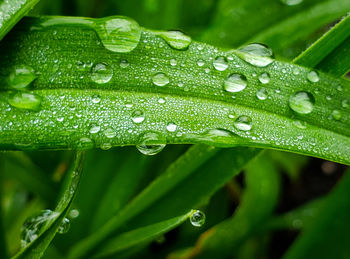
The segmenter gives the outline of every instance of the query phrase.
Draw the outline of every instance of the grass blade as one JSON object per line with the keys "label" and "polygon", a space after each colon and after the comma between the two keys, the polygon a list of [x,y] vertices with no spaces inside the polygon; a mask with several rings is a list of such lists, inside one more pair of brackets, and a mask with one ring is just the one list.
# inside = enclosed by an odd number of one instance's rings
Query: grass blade
{"label": "grass blade", "polygon": [[[238,51],[223,51],[210,46],[192,42],[187,50],[177,50],[170,48],[164,40],[158,36],[161,32],[142,31],[143,38],[132,52],[121,54],[109,51],[101,45],[93,24],[98,20],[78,18],[31,18],[21,24],[2,45],[1,50],[6,50],[1,68],[4,75],[8,75],[13,67],[25,64],[37,71],[43,71],[33,83],[31,93],[43,99],[38,112],[10,107],[9,102],[14,93],[9,86],[3,88],[0,95],[1,128],[0,147],[6,149],[49,149],[79,148],[84,149],[102,146],[107,143],[113,146],[138,144],[143,134],[150,131],[158,133],[168,143],[201,143],[222,146],[233,146],[242,145],[286,150],[349,164],[350,160],[350,139],[349,114],[345,105],[350,97],[350,84],[347,80],[335,79],[320,72],[316,83],[308,81],[309,69],[287,63],[276,61],[266,67],[258,67],[248,64],[237,56]],[[298,91],[306,91],[313,95],[315,102],[311,114],[301,115],[293,112],[288,105],[290,97]],[[91,65],[98,64],[102,60],[114,69],[114,78],[104,86],[91,83]],[[246,76],[249,85],[246,90],[233,94],[223,89],[224,80],[233,72]],[[255,95],[265,86],[257,78],[264,73],[270,74],[270,81],[266,89],[268,98],[260,101]],[[231,59],[225,72],[213,69],[212,60],[219,56],[226,56]],[[235,126],[235,120],[242,116],[248,116],[252,121],[252,128],[249,134]],[[164,73],[170,82],[162,87],[152,84],[156,72]],[[104,126],[97,134],[89,132],[96,122],[96,115]],[[145,115],[143,123],[136,123],[132,120],[137,112]],[[114,138],[109,138],[103,133],[109,128],[116,134]],[[41,26],[49,24],[44,30],[27,30],[32,26]],[[74,35],[80,40],[70,41],[66,39],[67,34]],[[171,57],[184,66],[174,66],[170,64]],[[120,67],[120,62],[125,59],[130,64],[126,68]],[[201,67],[197,65],[198,60],[204,60],[205,66]],[[60,59],[55,58],[54,53],[60,53]],[[37,48],[32,48],[33,44],[39,44]],[[156,48],[158,52],[152,52],[151,48]],[[41,54],[48,47],[48,53]],[[168,131],[167,125],[174,127]],[[57,45],[58,38],[63,40]],[[23,36],[29,39],[23,42]],[[76,51],[64,51],[72,48]],[[14,41],[22,43],[17,46]],[[6,82],[6,76],[1,78]],[[205,68],[210,69],[207,74]],[[42,60],[44,54],[46,61]]]}
{"label": "grass blade", "polygon": [[39,1],[40,0],[12,0],[10,1],[1,1],[0,6],[0,40],[7,34],[16,23],[34,7]]}
{"label": "grass blade", "polygon": [[267,156],[261,155],[256,158],[253,162],[248,165],[246,175],[247,186],[241,203],[232,218],[222,222],[202,234],[195,247],[182,258],[225,258],[234,252],[237,252],[240,247],[246,239],[252,235],[265,220],[269,217],[277,203],[279,188],[279,175],[271,160]]}
{"label": "grass blade", "polygon": [[100,252],[96,254],[97,258],[116,254],[134,246],[139,245],[143,243],[151,241],[181,224],[190,217],[193,212],[191,210],[189,213],[160,222],[140,228],[127,232],[121,234],[114,238],[109,240],[101,247]]}
{"label": "grass blade", "polygon": [[349,254],[349,239],[348,234],[350,230],[350,225],[348,224],[350,217],[350,197],[349,193],[350,185],[350,172],[348,169],[343,178],[333,192],[332,192],[321,206],[317,215],[308,227],[304,229],[303,233],[299,237],[294,243],[283,258],[291,259],[292,258],[308,258],[311,256],[315,256],[321,258],[327,258],[331,257],[340,258],[347,258]]}
{"label": "grass blade", "polygon": [[79,182],[82,169],[83,161],[83,152],[77,152],[74,161],[74,163],[69,173],[66,178],[65,185],[61,195],[60,194],[60,199],[55,209],[55,211],[59,213],[55,220],[50,223],[38,236],[35,240],[28,245],[16,255],[15,254],[14,258],[32,258],[34,259],[39,258],[42,256],[52,240],[55,236],[58,228],[60,224],[69,210],[75,195]]}

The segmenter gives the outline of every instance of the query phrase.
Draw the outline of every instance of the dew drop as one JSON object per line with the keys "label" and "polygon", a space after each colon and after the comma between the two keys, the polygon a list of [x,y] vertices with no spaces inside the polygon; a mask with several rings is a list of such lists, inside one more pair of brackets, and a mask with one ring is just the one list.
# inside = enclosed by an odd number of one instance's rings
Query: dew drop
{"label": "dew drop", "polygon": [[239,92],[245,89],[247,85],[247,80],[245,76],[240,74],[234,74],[236,73],[229,75],[224,81],[224,89],[229,92]]}
{"label": "dew drop", "polygon": [[139,151],[143,154],[148,155],[154,155],[158,153],[163,150],[166,145],[166,137],[156,132],[146,132],[141,135],[139,139],[139,144],[137,145],[136,146]]}
{"label": "dew drop", "polygon": [[70,209],[69,216],[72,220],[73,219],[78,217],[80,213],[79,210],[75,209],[72,209],[71,211]]}
{"label": "dew drop", "polygon": [[268,95],[267,90],[264,88],[262,88],[256,92],[256,97],[260,100],[266,100]]}
{"label": "dew drop", "polygon": [[249,116],[243,115],[237,118],[234,123],[234,127],[238,129],[243,131],[247,131],[251,130],[252,126],[252,120]]}
{"label": "dew drop", "polygon": [[129,62],[125,59],[122,59],[120,62],[120,66],[121,68],[125,68],[129,66]]}
{"label": "dew drop", "polygon": [[270,81],[270,75],[267,73],[262,73],[259,77],[259,81],[263,84],[268,84]]}
{"label": "dew drop", "polygon": [[100,146],[101,150],[108,150],[112,148],[112,144],[107,142],[106,143],[102,143]]}
{"label": "dew drop", "polygon": [[173,123],[169,123],[166,127],[167,131],[171,132],[175,132],[177,128],[177,125]]}
{"label": "dew drop", "polygon": [[100,130],[100,126],[96,125],[92,125],[90,128],[89,132],[92,134],[95,134],[99,132]]}
{"label": "dew drop", "polygon": [[54,221],[59,215],[59,214],[60,213],[49,210],[45,210],[41,211],[35,215],[26,219],[22,226],[21,233],[21,247],[25,247],[35,240],[40,235],[47,225]]}
{"label": "dew drop", "polygon": [[11,72],[8,78],[8,83],[10,87],[17,89],[23,89],[29,86],[36,78],[34,71],[35,70],[28,66],[18,66]]}
{"label": "dew drop", "polygon": [[169,79],[167,75],[166,74],[159,72],[161,73],[156,73],[152,78],[153,83],[158,86],[164,86],[168,84],[169,83]]}
{"label": "dew drop", "polygon": [[172,66],[176,66],[177,64],[177,63],[176,59],[170,59],[170,65]]}
{"label": "dew drop", "polygon": [[9,104],[14,107],[21,109],[37,111],[39,111],[41,105],[42,97],[33,93],[22,92],[18,92],[14,94],[8,99]]}
{"label": "dew drop", "polygon": [[68,218],[64,218],[60,224],[57,230],[58,233],[60,234],[64,234],[68,232],[70,228],[70,220]]}
{"label": "dew drop", "polygon": [[308,114],[312,112],[315,100],[312,94],[308,92],[300,91],[301,92],[297,92],[290,96],[289,101],[289,105],[292,110],[300,114]]}
{"label": "dew drop", "polygon": [[293,122],[293,123],[297,128],[302,129],[306,129],[307,127],[307,125],[305,121],[296,120],[294,121]]}
{"label": "dew drop", "polygon": [[348,100],[343,100],[342,103],[342,107],[344,108],[348,108],[349,106],[350,105]]}
{"label": "dew drop", "polygon": [[165,103],[165,99],[163,98],[159,98],[158,101],[158,103],[163,104]]}
{"label": "dew drop", "polygon": [[205,64],[205,62],[201,59],[197,61],[197,65],[200,67],[204,66]]}
{"label": "dew drop", "polygon": [[105,48],[111,51],[116,52],[122,53],[129,52],[135,49],[140,41],[141,33],[141,29],[137,22],[129,18],[125,17],[117,16],[109,17],[95,20],[95,29],[101,41]]}
{"label": "dew drop", "polygon": [[83,138],[80,138],[78,142],[76,144],[76,148],[79,149],[90,149],[94,147],[94,143],[90,138],[86,137],[81,137]]}
{"label": "dew drop", "polygon": [[116,132],[112,129],[111,128],[107,128],[107,129],[103,131],[104,135],[108,138],[114,138],[116,136]]}
{"label": "dew drop", "polygon": [[134,111],[132,115],[132,119],[134,123],[140,123],[144,121],[145,117],[144,112],[140,110],[135,110],[137,111]]}
{"label": "dew drop", "polygon": [[205,223],[206,218],[205,214],[202,211],[198,210],[193,210],[193,211],[190,216],[190,221],[192,225],[196,227],[200,227],[204,225]]}
{"label": "dew drop", "polygon": [[315,83],[319,81],[319,77],[317,72],[316,71],[312,71],[307,74],[307,79],[311,82]]}
{"label": "dew drop", "polygon": [[161,31],[156,33],[165,40],[168,44],[170,46],[175,49],[179,50],[183,50],[187,48],[190,44],[191,42],[191,38],[180,31],[169,31],[165,32]]}
{"label": "dew drop", "polygon": [[237,55],[250,64],[259,67],[264,67],[270,64],[274,61],[273,58],[273,53],[271,49],[265,45],[257,43],[253,43],[238,49]]}
{"label": "dew drop", "polygon": [[223,71],[227,69],[228,67],[228,62],[226,57],[221,56],[217,57],[213,62],[213,65],[215,69],[219,71]]}
{"label": "dew drop", "polygon": [[102,84],[108,83],[111,79],[113,75],[113,71],[111,67],[107,64],[103,63],[99,63],[92,66],[91,70],[91,74],[90,76],[91,78],[95,83]]}

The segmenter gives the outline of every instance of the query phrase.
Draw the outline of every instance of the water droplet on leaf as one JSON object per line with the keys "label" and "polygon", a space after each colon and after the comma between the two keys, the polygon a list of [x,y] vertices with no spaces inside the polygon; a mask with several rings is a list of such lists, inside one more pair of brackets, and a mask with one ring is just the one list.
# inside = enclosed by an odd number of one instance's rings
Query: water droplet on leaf
{"label": "water droplet on leaf", "polygon": [[319,77],[317,72],[316,71],[312,71],[307,74],[307,79],[311,82],[315,83],[319,81]]}
{"label": "water droplet on leaf", "polygon": [[224,89],[229,92],[239,92],[245,89],[247,85],[247,80],[245,76],[243,75],[234,73],[234,74],[229,75],[224,81]]}
{"label": "water droplet on leaf", "polygon": [[259,77],[259,81],[263,84],[268,84],[270,81],[270,75],[267,73],[262,73]]}
{"label": "water droplet on leaf", "polygon": [[68,218],[64,218],[60,224],[57,230],[58,233],[60,234],[64,234],[68,232],[70,228],[70,222]]}
{"label": "water droplet on leaf", "polygon": [[268,95],[267,90],[264,88],[262,88],[256,92],[256,97],[260,100],[266,100]]}
{"label": "water droplet on leaf", "polygon": [[8,83],[10,87],[17,89],[22,89],[28,87],[36,78],[34,71],[35,70],[28,66],[18,66],[11,72],[8,78]]}
{"label": "water droplet on leaf", "polygon": [[169,83],[169,79],[167,75],[166,74],[159,72],[161,73],[156,73],[152,78],[153,83],[158,86],[164,86],[168,84]]}
{"label": "water droplet on leaf", "polygon": [[308,114],[312,112],[315,100],[312,94],[308,92],[300,91],[301,92],[297,92],[291,95],[289,99],[289,105],[292,110],[300,114]]}
{"label": "water droplet on leaf", "polygon": [[122,53],[129,52],[136,48],[140,40],[141,34],[141,29],[137,22],[129,18],[125,17],[120,17],[117,16],[113,17],[109,17],[95,20],[95,29],[101,41],[105,48],[111,51],[116,52]]}
{"label": "water droplet on leaf", "polygon": [[42,97],[33,93],[21,92],[17,92],[8,99],[9,104],[14,107],[21,109],[31,110],[36,111],[40,110],[41,103],[42,99]]}
{"label": "water droplet on leaf", "polygon": [[252,120],[249,116],[243,115],[237,118],[234,123],[234,127],[238,129],[243,131],[247,131],[251,130],[252,126]]}
{"label": "water droplet on leaf", "polygon": [[217,57],[213,62],[213,65],[215,69],[219,71],[223,71],[227,69],[228,67],[228,62],[226,57],[221,56]]}
{"label": "water droplet on leaf", "polygon": [[175,132],[177,128],[177,125],[173,123],[169,123],[166,127],[167,131],[171,132]]}
{"label": "water droplet on leaf", "polygon": [[140,123],[144,121],[145,117],[144,112],[140,110],[135,110],[137,111],[134,111],[132,115],[132,119],[134,123]]}
{"label": "water droplet on leaf", "polygon": [[103,63],[98,63],[93,66],[91,70],[91,74],[90,76],[92,80],[93,81],[99,84],[103,84],[108,83],[111,79],[113,75],[113,71],[111,67],[107,64]]}
{"label": "water droplet on leaf", "polygon": [[180,31],[169,31],[165,32],[157,32],[157,34],[163,38],[171,47],[175,49],[182,50],[186,49],[190,44],[191,42],[191,38]]}
{"label": "water droplet on leaf", "polygon": [[250,64],[259,67],[264,67],[270,64],[274,61],[273,58],[273,53],[271,49],[265,45],[256,43],[253,43],[238,49],[237,55]]}

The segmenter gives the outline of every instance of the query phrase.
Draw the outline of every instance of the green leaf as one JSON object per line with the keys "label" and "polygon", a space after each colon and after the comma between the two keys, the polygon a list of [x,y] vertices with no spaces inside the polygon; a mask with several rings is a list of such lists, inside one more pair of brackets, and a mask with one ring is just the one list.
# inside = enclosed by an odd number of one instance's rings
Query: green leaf
{"label": "green leaf", "polygon": [[56,207],[55,212],[59,213],[57,217],[47,225],[45,227],[43,231],[39,234],[37,238],[28,245],[16,255],[15,254],[14,258],[34,258],[32,259],[40,258],[44,253],[46,249],[55,236],[58,229],[62,221],[69,210],[76,193],[77,188],[79,183],[80,177],[82,171],[83,159],[83,152],[79,151],[76,155],[74,162],[65,180],[65,184]]}
{"label": "green leaf", "polygon": [[34,7],[39,1],[40,0],[12,0],[8,1],[1,1],[0,6],[0,14],[1,12],[0,21],[0,40],[7,34],[16,23]]}
{"label": "green leaf", "polygon": [[319,209],[319,211],[312,222],[307,227],[292,245],[283,258],[291,259],[294,258],[308,258],[313,257],[324,258],[328,258],[332,257],[337,258],[348,258],[350,252],[348,244],[349,244],[349,237],[350,225],[348,224],[350,217],[350,197],[349,193],[350,187],[350,172],[348,169],[345,173],[343,178],[335,189],[324,202]]}
{"label": "green leaf", "polygon": [[[5,259],[9,258],[8,251],[8,249],[6,239],[6,232],[4,227],[3,212],[2,206],[3,206],[2,202],[0,202],[0,257],[4,259]],[[0,201],[2,201],[3,197],[3,190],[1,187],[0,192]],[[4,185],[3,184],[3,179],[1,174],[0,176],[0,186]],[[0,159],[0,162],[2,162],[2,159]]]}
{"label": "green leaf", "polygon": [[[255,57],[233,51],[224,51],[211,46],[193,42],[184,50],[173,49],[159,36],[150,31],[142,30],[142,37],[136,46],[135,40],[139,35],[137,25],[122,17],[97,20],[78,18],[53,18],[30,18],[21,24],[1,46],[2,53],[1,74],[8,75],[15,67],[24,65],[40,72],[24,97],[23,92],[15,93],[7,83],[0,95],[1,128],[0,147],[6,149],[46,149],[79,148],[84,149],[108,145],[134,145],[142,142],[142,135],[150,131],[157,132],[161,142],[174,143],[202,143],[220,146],[234,146],[241,145],[279,149],[310,155],[347,164],[350,162],[349,115],[346,104],[350,98],[350,82],[343,79],[335,79],[320,72],[315,83],[307,79],[311,69],[277,61],[265,67],[256,67],[239,58],[236,54],[249,58]],[[124,19],[133,26],[134,40],[125,35],[125,44],[129,44],[123,51],[136,47],[133,51],[118,53],[105,48],[103,44],[112,49],[101,25],[105,23],[117,25]],[[289,107],[290,98],[301,90],[310,93],[303,96],[315,102],[309,114],[298,114]],[[224,89],[224,81],[232,72],[246,76],[248,87],[240,92],[232,93]],[[228,56],[228,68],[224,71],[215,70],[212,60],[221,56]],[[268,73],[271,79],[266,86],[257,79],[264,73]],[[255,95],[264,87],[268,98],[261,100]],[[253,124],[249,133],[242,126],[242,120]],[[23,99],[24,106],[17,103],[10,105],[11,98]],[[40,101],[40,112],[28,108],[28,99],[35,109]],[[105,135],[110,129],[115,137],[110,138]],[[102,77],[102,82],[96,79],[96,72],[98,77]],[[292,107],[297,111],[300,103]],[[174,58],[177,65],[170,65]],[[28,30],[33,26],[39,30]],[[109,82],[101,84],[107,78]],[[187,44],[186,40],[180,44]]]}
{"label": "green leaf", "polygon": [[182,258],[213,258],[214,256],[218,258],[226,258],[233,253],[236,253],[242,245],[260,226],[272,213],[278,201],[279,185],[279,175],[271,160],[265,155],[260,155],[248,165],[246,175],[246,187],[242,201],[232,217],[218,224],[204,233],[199,239],[195,247]]}
{"label": "green leaf", "polygon": [[101,252],[97,253],[94,257],[102,257],[114,254],[143,243],[151,241],[181,224],[186,220],[192,215],[193,211],[191,211],[183,215],[179,216],[173,218],[140,228],[127,232],[121,234],[116,237],[111,239],[104,243],[100,250]]}
{"label": "green leaf", "polygon": [[350,15],[348,15],[337,24],[322,37],[318,40],[309,48],[295,59],[294,63],[311,67],[315,67],[323,71],[327,71],[335,76],[341,76],[345,74],[350,68],[348,59],[349,55],[346,54],[349,49],[350,39]]}
{"label": "green leaf", "polygon": [[[302,9],[302,11],[288,18],[284,21],[263,31],[259,34],[253,36],[248,42],[261,42],[266,44],[276,51],[278,50],[285,49],[299,40],[303,40],[317,30],[335,20],[339,17],[346,14],[350,8],[350,1],[345,1],[330,0],[326,1],[319,1],[313,6],[307,9]],[[310,67],[314,67],[312,64]]]}

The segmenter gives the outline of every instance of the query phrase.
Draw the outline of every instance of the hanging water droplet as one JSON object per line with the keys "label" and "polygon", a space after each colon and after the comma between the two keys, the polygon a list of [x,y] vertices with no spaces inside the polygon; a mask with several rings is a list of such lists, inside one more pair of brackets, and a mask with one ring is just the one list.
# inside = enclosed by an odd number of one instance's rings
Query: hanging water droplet
{"label": "hanging water droplet", "polygon": [[80,138],[78,142],[76,144],[76,148],[78,149],[82,149],[82,150],[86,149],[90,149],[94,147],[94,143],[90,138],[86,137],[81,137],[83,138]]}
{"label": "hanging water droplet", "polygon": [[106,143],[102,143],[100,146],[101,150],[108,150],[112,148],[112,144],[107,142]]}
{"label": "hanging water droplet", "polygon": [[166,137],[156,132],[146,132],[141,135],[139,139],[139,144],[137,145],[136,146],[139,151],[143,154],[148,155],[154,155],[158,153],[163,150],[166,145]]}
{"label": "hanging water droplet", "polygon": [[57,230],[58,233],[60,234],[64,234],[68,232],[70,228],[70,222],[68,218],[64,218],[60,224]]}
{"label": "hanging water droplet", "polygon": [[152,78],[153,83],[158,86],[164,86],[168,84],[169,83],[169,79],[167,75],[166,74],[159,72],[161,73],[156,73]]}
{"label": "hanging water droplet", "polygon": [[300,114],[308,114],[312,112],[315,100],[312,94],[308,92],[300,91],[301,92],[297,92],[291,95],[289,99],[289,105],[292,110]]}
{"label": "hanging water droplet", "polygon": [[107,128],[107,129],[103,131],[104,135],[108,138],[114,138],[116,136],[116,132],[112,129],[111,128]]}
{"label": "hanging water droplet", "polygon": [[282,3],[286,5],[291,6],[297,5],[303,2],[303,0],[281,0]]}
{"label": "hanging water droplet", "polygon": [[238,129],[243,131],[247,131],[251,130],[252,126],[252,120],[249,116],[243,115],[237,118],[234,123],[234,127]]}
{"label": "hanging water droplet", "polygon": [[166,127],[167,131],[171,132],[175,132],[177,128],[177,125],[173,123],[169,123]]}
{"label": "hanging water droplet", "polygon": [[270,81],[270,75],[267,73],[262,73],[259,77],[259,81],[263,84],[268,84]]}
{"label": "hanging water droplet", "polygon": [[41,103],[42,101],[42,97],[33,93],[21,92],[17,92],[8,99],[8,103],[12,106],[21,109],[31,110],[35,111],[39,111],[40,109]]}
{"label": "hanging water droplet", "polygon": [[121,68],[125,68],[129,66],[129,62],[125,59],[122,59],[120,62],[120,66]]}
{"label": "hanging water droplet", "polygon": [[342,116],[342,113],[338,110],[334,110],[332,113],[332,117],[336,120],[340,120]]}
{"label": "hanging water droplet", "polygon": [[103,63],[99,63],[92,66],[91,71],[90,78],[91,76],[92,81],[96,82],[94,83],[103,84],[108,83],[111,79],[113,75],[113,71],[111,67],[107,64]]}
{"label": "hanging water droplet", "polygon": [[10,74],[8,78],[8,83],[10,87],[17,89],[22,89],[28,87],[36,78],[34,71],[35,70],[28,66],[19,66],[14,68],[14,69]]}
{"label": "hanging water droplet", "polygon": [[307,79],[311,82],[315,83],[319,81],[319,77],[317,72],[316,71],[312,71],[307,74]]}
{"label": "hanging water droplet", "polygon": [[271,49],[265,45],[256,43],[253,43],[238,49],[237,55],[247,62],[255,66],[262,67],[264,67],[270,64],[274,61],[273,58],[273,53]]}
{"label": "hanging water droplet", "polygon": [[60,213],[49,210],[45,210],[41,211],[35,215],[26,219],[24,223],[23,224],[21,231],[21,246],[24,247],[31,243],[32,242],[40,235],[47,225],[48,225],[54,221],[59,215],[59,214]]}
{"label": "hanging water droplet", "polygon": [[196,227],[200,227],[204,225],[205,223],[206,218],[204,213],[202,211],[198,210],[193,210],[193,211],[190,216],[190,221],[192,225]]}
{"label": "hanging water droplet", "polygon": [[137,111],[134,111],[132,115],[132,119],[134,123],[140,123],[144,121],[145,117],[144,112],[140,110],[135,110]]}
{"label": "hanging water droplet", "polygon": [[213,65],[215,69],[219,71],[223,71],[227,69],[228,67],[228,62],[226,57],[221,56],[217,57],[213,62]]}
{"label": "hanging water droplet", "polygon": [[96,125],[92,125],[90,128],[89,132],[92,134],[95,134],[99,132],[100,130],[100,126]]}
{"label": "hanging water droplet", "polygon": [[224,81],[224,89],[229,92],[239,92],[245,89],[247,85],[247,80],[245,76],[243,75],[234,73],[234,74],[229,75]]}
{"label": "hanging water droplet", "polygon": [[105,48],[111,51],[116,52],[122,53],[129,52],[135,49],[140,41],[141,33],[141,29],[137,22],[129,18],[125,17],[120,17],[117,16],[113,17],[109,17],[95,20],[95,29],[101,41]]}
{"label": "hanging water droplet", "polygon": [[256,92],[256,97],[260,100],[266,100],[268,95],[267,90],[264,88],[262,88]]}
{"label": "hanging water droplet", "polygon": [[165,40],[171,47],[175,49],[182,50],[186,49],[190,44],[191,42],[191,38],[180,31],[169,31],[165,32],[161,31],[156,33]]}

